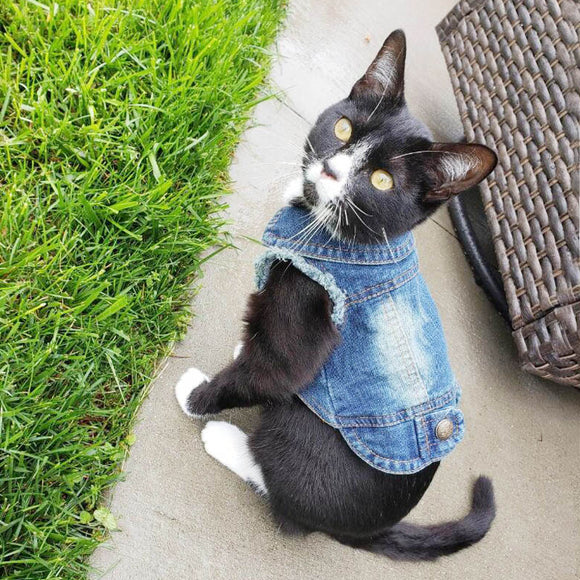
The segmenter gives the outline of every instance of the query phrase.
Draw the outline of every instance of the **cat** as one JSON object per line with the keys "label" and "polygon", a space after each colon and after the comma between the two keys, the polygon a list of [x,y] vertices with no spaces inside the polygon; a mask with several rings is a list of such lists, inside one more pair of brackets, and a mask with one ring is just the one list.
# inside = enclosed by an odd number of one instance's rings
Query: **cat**
{"label": "cat", "polygon": [[[459,521],[423,527],[400,521],[420,502],[443,458],[463,436],[463,417],[456,407],[459,391],[454,388],[436,311],[417,271],[411,231],[450,198],[483,180],[496,166],[496,154],[482,145],[433,143],[428,128],[409,113],[404,96],[405,34],[399,30],[391,33],[364,75],[356,82],[347,98],[323,111],[306,139],[302,177],[289,191],[286,208],[271,222],[264,239],[271,251],[258,270],[260,290],[249,297],[243,341],[232,363],[210,380],[199,369],[188,369],[176,386],[176,398],[188,417],[203,417],[229,408],[262,405],[260,426],[250,437],[228,422],[208,421],[201,435],[206,451],[268,499],[275,520],[287,533],[325,532],[344,544],[402,560],[432,560],[474,544],[486,535],[496,514],[492,482],[482,475],[474,483],[470,513]],[[387,421],[383,412],[365,416],[367,408],[376,408],[384,405],[402,404]],[[346,418],[335,411],[324,411],[325,405],[336,407],[346,401],[357,412]],[[418,311],[402,315],[397,308],[407,300],[418,300]],[[361,289],[356,295],[348,294],[339,280],[355,280]],[[449,386],[449,391],[433,391],[429,379]],[[386,446],[392,457],[380,454]],[[402,361],[409,353],[416,361]],[[391,300],[396,311],[388,315]],[[348,376],[348,388],[340,379]]]}

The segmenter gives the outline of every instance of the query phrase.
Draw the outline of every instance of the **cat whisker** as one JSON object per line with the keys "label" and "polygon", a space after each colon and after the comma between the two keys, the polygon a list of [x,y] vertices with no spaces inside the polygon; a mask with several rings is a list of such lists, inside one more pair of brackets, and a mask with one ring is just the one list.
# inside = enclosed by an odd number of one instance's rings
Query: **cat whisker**
{"label": "cat whisker", "polygon": [[313,223],[313,227],[302,239],[299,243],[302,245],[307,245],[320,230],[324,227],[326,220],[328,216],[328,213],[322,213],[316,217]]}
{"label": "cat whisker", "polygon": [[[315,150],[307,134],[306,136],[306,141],[308,144],[312,152],[314,153]],[[309,151],[306,151],[306,153],[309,153]]]}
{"label": "cat whisker", "polygon": [[335,219],[336,222],[335,225],[332,235],[333,238],[337,237],[337,233],[341,225],[342,219],[342,210],[341,206],[339,201],[339,203],[335,204],[335,209],[333,213],[333,218],[336,218],[336,213],[339,212],[338,219]]}
{"label": "cat whisker", "polygon": [[[372,228],[368,225],[360,215],[357,210],[361,211],[356,204],[347,198],[347,202],[348,202],[351,208],[363,226],[376,235],[378,240],[380,236],[373,228]],[[370,214],[364,214],[366,215],[370,217]],[[356,210],[355,208],[356,205]]]}
{"label": "cat whisker", "polygon": [[372,217],[372,215],[362,210],[359,206],[355,204],[355,202],[350,199],[347,198],[347,201],[349,201],[352,207],[356,208],[359,212],[369,217]]}
{"label": "cat whisker", "polygon": [[409,156],[420,154],[439,154],[447,156],[456,156],[460,158],[464,158],[462,154],[450,151],[425,150],[416,151],[410,152],[393,157],[390,159],[391,161]]}
{"label": "cat whisker", "polygon": [[255,161],[254,160],[253,165],[271,165],[269,166],[275,165],[273,166],[282,165],[287,165],[297,167],[301,167],[302,163],[298,161],[274,161],[270,162],[264,161]]}
{"label": "cat whisker", "polygon": [[[292,239],[299,236],[300,236],[294,245],[302,245],[307,236],[308,236],[313,232],[313,236],[318,228],[319,224],[325,220],[327,216],[327,208],[323,208],[322,213],[316,213],[313,221],[309,223],[301,230],[293,236],[288,239]],[[313,238],[311,236],[309,239]]]}
{"label": "cat whisker", "polygon": [[319,231],[325,227],[325,219],[321,219],[317,227],[311,234],[308,239],[304,242],[305,245],[309,243]]}

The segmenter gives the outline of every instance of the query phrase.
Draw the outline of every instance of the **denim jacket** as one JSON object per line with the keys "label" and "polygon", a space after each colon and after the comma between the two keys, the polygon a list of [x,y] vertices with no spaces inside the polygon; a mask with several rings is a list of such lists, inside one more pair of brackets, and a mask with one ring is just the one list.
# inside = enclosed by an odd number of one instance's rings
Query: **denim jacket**
{"label": "denim jacket", "polygon": [[413,236],[409,233],[376,245],[351,244],[331,237],[326,230],[313,234],[308,225],[314,220],[309,211],[295,207],[283,207],[269,223],[262,239],[268,250],[257,262],[256,279],[259,290],[266,282],[271,264],[277,260],[289,260],[298,269],[325,288],[333,304],[332,318],[343,338],[312,382],[297,395],[319,418],[339,431],[353,452],[374,468],[393,474],[407,474],[416,472],[447,455],[464,436],[463,414],[457,407],[460,391],[451,370],[440,320],[434,302],[418,269],[418,261]]}

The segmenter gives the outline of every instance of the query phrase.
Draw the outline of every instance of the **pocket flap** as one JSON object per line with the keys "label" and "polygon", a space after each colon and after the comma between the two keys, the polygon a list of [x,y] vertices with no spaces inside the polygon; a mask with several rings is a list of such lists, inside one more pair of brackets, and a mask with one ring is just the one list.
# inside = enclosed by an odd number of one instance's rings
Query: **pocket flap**
{"label": "pocket flap", "polygon": [[463,414],[458,408],[452,407],[437,410],[415,418],[414,420],[418,438],[420,454],[423,459],[430,461],[438,460],[446,455],[463,439],[464,433],[464,419]]}
{"label": "pocket flap", "polygon": [[441,459],[450,452],[463,437],[464,431],[464,421],[462,412],[454,407],[446,407],[387,426],[340,428],[341,433],[347,443],[356,454],[370,465],[382,471],[395,474],[407,474],[419,471],[431,463]]}

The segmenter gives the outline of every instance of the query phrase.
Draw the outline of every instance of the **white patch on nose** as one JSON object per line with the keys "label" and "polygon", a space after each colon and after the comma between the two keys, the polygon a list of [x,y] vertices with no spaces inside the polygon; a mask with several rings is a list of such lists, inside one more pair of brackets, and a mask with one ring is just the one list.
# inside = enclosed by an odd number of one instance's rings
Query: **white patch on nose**
{"label": "white patch on nose", "polygon": [[333,176],[326,175],[322,170],[316,183],[316,188],[322,203],[325,204],[339,198],[343,195],[344,187],[351,170],[353,163],[352,156],[343,153],[339,153],[327,161],[329,169]]}
{"label": "white patch on nose", "polygon": [[336,178],[326,175],[323,170],[323,165],[320,161],[310,165],[306,172],[306,179],[315,185],[321,204],[325,205],[329,202],[341,198],[344,194],[346,184],[353,171],[355,171],[363,160],[368,149],[367,145],[363,143],[353,148],[351,153],[338,153],[326,161],[331,172]]}
{"label": "white patch on nose", "polygon": [[349,174],[351,170],[354,160],[352,155],[345,154],[343,153],[339,153],[333,157],[328,160],[328,164],[333,174],[336,175],[336,180],[340,182],[341,181],[345,181]]}

